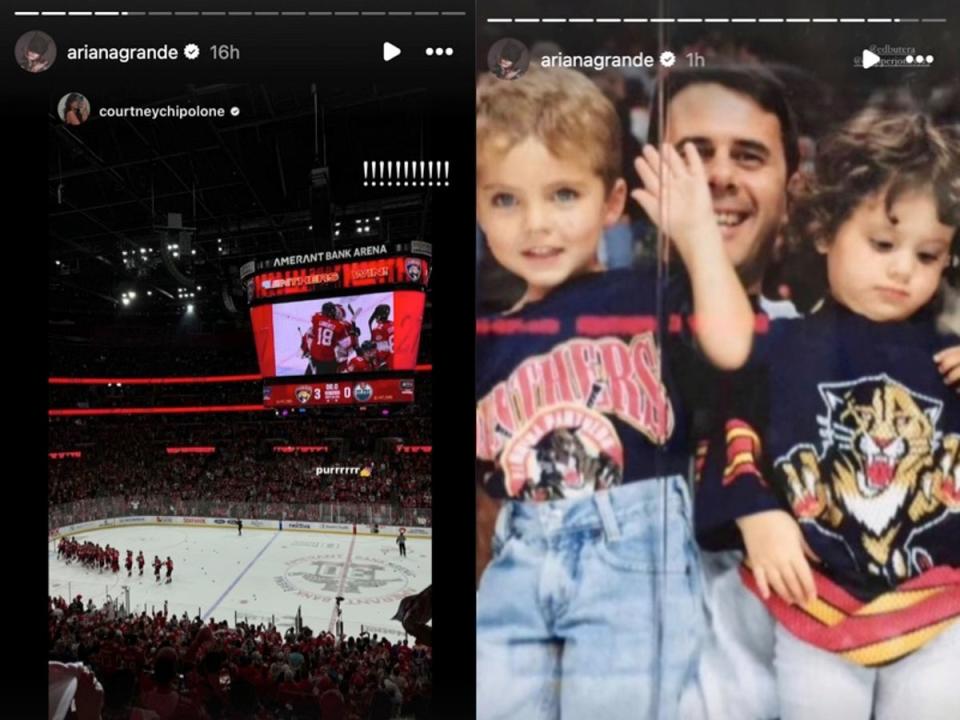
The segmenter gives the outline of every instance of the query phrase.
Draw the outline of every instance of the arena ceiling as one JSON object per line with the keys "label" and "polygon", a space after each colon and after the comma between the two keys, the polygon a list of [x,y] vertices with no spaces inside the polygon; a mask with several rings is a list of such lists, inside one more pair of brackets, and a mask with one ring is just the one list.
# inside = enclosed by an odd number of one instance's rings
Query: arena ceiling
{"label": "arena ceiling", "polygon": [[367,235],[336,237],[336,247],[372,242],[399,242],[430,238],[430,190],[406,191],[363,187],[363,158],[422,158],[424,150],[423,94],[417,91],[384,95],[375,87],[317,91],[311,84],[284,86],[221,84],[182,88],[158,100],[156,87],[125,91],[115,98],[91,98],[91,105],[186,106],[239,108],[239,116],[220,119],[102,119],[94,112],[85,124],[71,128],[51,113],[49,125],[49,306],[52,325],[108,324],[116,317],[138,317],[141,321],[174,322],[191,304],[207,330],[221,325],[242,326],[247,320],[238,279],[240,265],[254,258],[314,251],[321,241],[312,226],[311,206],[317,204],[310,171],[328,167],[332,220],[369,217],[371,228]]}

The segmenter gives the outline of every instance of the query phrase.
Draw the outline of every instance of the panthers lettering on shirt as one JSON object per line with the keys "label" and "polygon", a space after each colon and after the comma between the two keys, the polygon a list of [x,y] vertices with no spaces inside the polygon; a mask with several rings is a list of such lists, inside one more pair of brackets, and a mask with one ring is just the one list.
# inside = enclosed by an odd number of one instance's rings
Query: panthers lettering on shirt
{"label": "panthers lettering on shirt", "polygon": [[478,320],[476,438],[476,455],[486,491],[493,496],[524,500],[542,500],[578,497],[627,482],[685,473],[689,455],[683,416],[673,399],[671,380],[663,364],[657,341],[656,278],[652,270],[618,270],[591,274],[568,282],[540,301],[527,305],[510,315]]}
{"label": "panthers lettering on shirt", "polygon": [[371,339],[377,346],[377,360],[379,365],[387,369],[391,367],[394,348],[394,325],[393,321],[375,322],[371,325]]}
{"label": "panthers lettering on shirt", "polygon": [[[806,542],[822,562],[814,565],[820,599],[801,610],[774,599],[768,604],[779,620],[802,639],[866,665],[883,664],[914,650],[935,634],[928,629],[952,621],[960,611],[960,405],[955,390],[945,385],[932,358],[937,351],[960,342],[957,337],[938,334],[932,316],[926,312],[905,323],[875,323],[833,303],[808,318],[773,322],[768,337],[759,339],[751,366],[766,373],[761,407],[739,407],[727,423],[726,457],[706,463],[696,490],[697,537],[709,548],[723,547],[739,536],[729,532],[733,519],[765,510],[786,509],[798,520]],[[752,584],[752,573],[744,573],[745,582]]]}

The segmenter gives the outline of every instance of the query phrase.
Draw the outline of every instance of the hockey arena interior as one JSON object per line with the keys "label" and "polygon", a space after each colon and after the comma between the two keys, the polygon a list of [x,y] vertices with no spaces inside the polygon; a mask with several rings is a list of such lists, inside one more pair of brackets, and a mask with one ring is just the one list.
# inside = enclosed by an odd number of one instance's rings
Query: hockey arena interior
{"label": "hockey arena interior", "polygon": [[[433,182],[364,186],[367,157],[423,157],[419,97],[398,94],[382,99],[365,90],[318,98],[316,88],[221,85],[188,90],[205,101],[246,108],[236,122],[90,123],[78,130],[51,119],[49,165],[49,336],[48,617],[50,662],[84,662],[104,689],[104,716],[176,718],[429,718],[431,691],[431,208]],[[151,103],[189,103],[183,94],[160,100]]]}

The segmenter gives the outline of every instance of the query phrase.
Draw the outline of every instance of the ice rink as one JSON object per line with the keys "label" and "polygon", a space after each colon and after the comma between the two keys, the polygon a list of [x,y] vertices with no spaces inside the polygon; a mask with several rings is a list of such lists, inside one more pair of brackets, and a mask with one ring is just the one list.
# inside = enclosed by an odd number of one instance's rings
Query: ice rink
{"label": "ice rink", "polygon": [[[401,598],[420,591],[431,583],[431,538],[408,537],[406,558],[400,558],[395,536],[292,530],[275,531],[245,527],[240,537],[234,527],[143,526],[111,527],[74,535],[79,542],[90,541],[120,549],[121,573],[101,572],[57,559],[53,544],[49,556],[49,594],[72,598],[79,594],[101,605],[107,597],[124,600],[126,585],[133,611],[161,609],[166,600],[169,612],[234,623],[234,619],[260,623],[274,618],[281,632],[291,625],[300,606],[304,624],[317,631],[334,631],[336,618],[335,597],[343,595],[342,618],[346,635],[357,635],[362,627],[397,638],[404,636],[399,622],[391,619]],[[174,560],[173,582],[165,585],[165,568],[161,572],[161,584],[155,583],[152,565],[154,555]],[[147,563],[140,578],[135,562],[131,579],[124,568],[126,549],[143,552]]]}

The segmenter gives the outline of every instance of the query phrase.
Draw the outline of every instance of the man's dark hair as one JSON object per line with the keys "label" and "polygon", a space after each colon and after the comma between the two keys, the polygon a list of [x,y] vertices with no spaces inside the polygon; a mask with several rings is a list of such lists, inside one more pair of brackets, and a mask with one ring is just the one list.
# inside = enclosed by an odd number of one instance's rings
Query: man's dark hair
{"label": "man's dark hair", "polygon": [[249,681],[243,678],[237,678],[231,685],[229,693],[229,702],[231,709],[240,713],[245,717],[252,717],[254,712],[258,709],[259,705],[256,689]]}
{"label": "man's dark hair", "polygon": [[36,31],[31,37],[26,46],[26,51],[34,52],[40,55],[43,55],[48,51],[50,40],[45,34]]}
{"label": "man's dark hair", "polygon": [[157,654],[154,661],[154,679],[158,684],[163,685],[171,682],[177,674],[177,658],[176,651],[171,647],[168,646],[161,649]]}
{"label": "man's dark hair", "polygon": [[204,674],[209,675],[218,673],[223,665],[226,659],[224,652],[220,650],[211,650],[205,654],[200,664],[201,670]]}
{"label": "man's dark hair", "polygon": [[[732,64],[703,68],[685,68],[670,72],[657,92],[662,94],[665,108],[678,93],[691,86],[702,84],[716,84],[748,97],[764,110],[776,116],[780,123],[781,137],[787,169],[788,179],[797,170],[799,162],[798,134],[796,117],[788,101],[786,88],[776,75],[759,65],[737,65]],[[656,93],[651,109],[651,123],[648,137],[653,141],[660,143],[659,102]]]}
{"label": "man's dark hair", "polygon": [[524,49],[522,45],[512,41],[507,41],[500,50],[499,58],[507,60],[514,64],[518,63],[522,57]]}
{"label": "man's dark hair", "polygon": [[136,685],[137,679],[133,671],[129,669],[119,669],[104,678],[103,684],[104,694],[104,704],[107,709],[116,710],[129,708],[133,701],[136,693]]}

